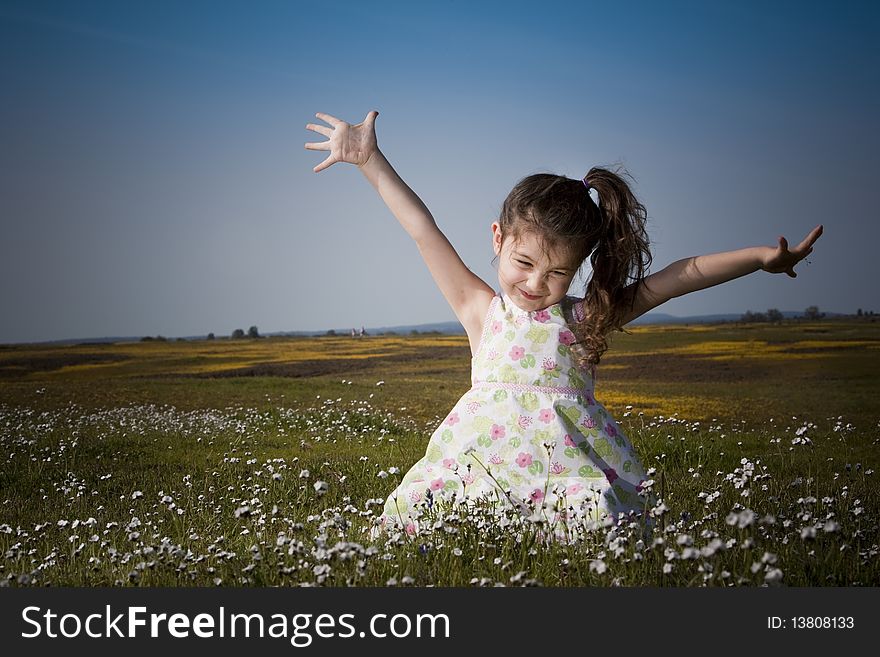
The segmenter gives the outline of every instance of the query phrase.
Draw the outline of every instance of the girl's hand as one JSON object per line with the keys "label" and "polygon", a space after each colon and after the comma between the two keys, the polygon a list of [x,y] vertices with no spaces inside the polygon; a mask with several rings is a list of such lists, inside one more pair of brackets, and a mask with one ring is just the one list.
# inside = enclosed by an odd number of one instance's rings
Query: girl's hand
{"label": "girl's hand", "polygon": [[370,111],[362,123],[353,126],[330,115],[317,112],[316,117],[329,124],[332,128],[314,124],[307,124],[306,128],[328,137],[330,141],[306,143],[305,148],[311,150],[330,150],[328,157],[312,170],[317,173],[337,162],[344,162],[354,164],[359,167],[363,166],[378,149],[374,124],[379,111]]}
{"label": "girl's hand", "polygon": [[770,248],[761,268],[765,271],[772,273],[786,272],[791,278],[798,276],[793,270],[794,265],[811,253],[813,244],[823,232],[823,226],[819,225],[811,231],[803,241],[793,249],[789,250],[787,242],[783,236],[779,236],[779,245],[775,250]]}

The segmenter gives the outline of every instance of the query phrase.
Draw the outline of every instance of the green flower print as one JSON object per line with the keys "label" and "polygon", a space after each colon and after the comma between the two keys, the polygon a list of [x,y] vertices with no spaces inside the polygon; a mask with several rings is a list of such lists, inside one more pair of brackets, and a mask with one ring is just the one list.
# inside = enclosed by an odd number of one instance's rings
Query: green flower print
{"label": "green flower print", "polygon": [[437,462],[442,458],[443,454],[442,450],[435,444],[431,444],[428,448],[426,454],[426,458],[431,462]]}
{"label": "green flower print", "polygon": [[580,410],[575,406],[569,406],[567,407],[561,407],[559,410],[560,414],[565,418],[573,425],[577,425],[581,418],[582,414]]}
{"label": "green flower print", "polygon": [[518,375],[512,364],[506,363],[499,368],[498,376],[501,382],[508,383],[514,383],[518,382]]}
{"label": "green flower print", "polygon": [[472,425],[475,430],[480,433],[488,433],[493,423],[489,417],[483,416],[477,416],[472,420]]}
{"label": "green flower print", "polygon": [[606,438],[597,438],[593,444],[593,448],[600,457],[607,460],[614,454],[614,450]]}
{"label": "green flower print", "polygon": [[545,344],[550,336],[550,329],[536,324],[531,326],[527,332],[525,337],[533,342],[533,345]]}
{"label": "green flower print", "polygon": [[571,387],[580,388],[584,388],[585,384],[584,380],[580,375],[577,369],[573,367],[568,370],[568,375],[570,382]]}
{"label": "green flower print", "polygon": [[528,392],[517,395],[517,399],[524,410],[531,413],[537,410],[540,404],[540,402],[537,394]]}
{"label": "green flower print", "polygon": [[589,465],[584,465],[579,468],[578,473],[580,477],[587,478],[599,478],[604,475]]}
{"label": "green flower print", "polygon": [[553,440],[553,435],[550,431],[544,430],[536,430],[533,436],[530,440],[530,444],[540,448],[542,452],[544,449],[544,444],[551,443]]}

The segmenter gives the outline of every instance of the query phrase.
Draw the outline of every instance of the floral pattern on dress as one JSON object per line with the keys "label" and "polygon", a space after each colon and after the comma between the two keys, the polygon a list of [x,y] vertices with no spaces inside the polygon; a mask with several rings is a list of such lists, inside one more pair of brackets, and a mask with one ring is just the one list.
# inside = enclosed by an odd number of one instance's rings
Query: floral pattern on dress
{"label": "floral pattern on dress", "polygon": [[581,368],[571,350],[576,336],[568,327],[578,300],[571,297],[540,311],[523,311],[506,296],[494,296],[485,318],[480,342],[472,363],[472,384],[429,439],[425,455],[413,465],[387,499],[372,535],[377,538],[383,530],[396,526],[411,534],[418,533],[420,513],[440,499],[475,499],[489,495],[496,503],[512,505],[525,515],[540,510],[552,521],[574,522],[583,517],[598,522],[604,517],[635,511],[641,516],[655,499],[639,495],[647,476],[635,449],[618,424],[593,394],[595,367]]}

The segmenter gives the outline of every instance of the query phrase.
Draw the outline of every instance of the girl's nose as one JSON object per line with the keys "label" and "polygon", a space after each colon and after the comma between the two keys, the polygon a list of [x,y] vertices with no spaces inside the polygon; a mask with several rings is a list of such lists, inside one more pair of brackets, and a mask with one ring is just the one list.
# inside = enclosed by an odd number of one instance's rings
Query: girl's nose
{"label": "girl's nose", "polygon": [[537,294],[544,289],[544,279],[539,273],[534,272],[527,278],[528,285],[531,291],[528,293],[533,294]]}

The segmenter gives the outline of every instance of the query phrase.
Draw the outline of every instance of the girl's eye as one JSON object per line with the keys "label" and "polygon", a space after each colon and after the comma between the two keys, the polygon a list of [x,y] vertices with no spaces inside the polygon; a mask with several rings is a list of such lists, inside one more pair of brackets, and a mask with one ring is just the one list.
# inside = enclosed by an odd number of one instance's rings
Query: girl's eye
{"label": "girl's eye", "polygon": [[532,265],[529,263],[521,260],[517,260],[518,264],[519,264],[524,267],[529,267]]}

